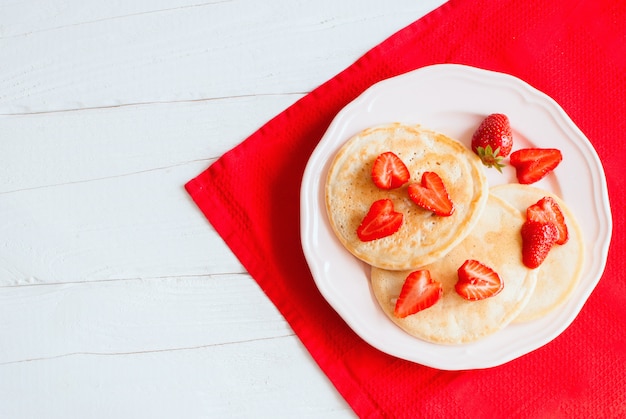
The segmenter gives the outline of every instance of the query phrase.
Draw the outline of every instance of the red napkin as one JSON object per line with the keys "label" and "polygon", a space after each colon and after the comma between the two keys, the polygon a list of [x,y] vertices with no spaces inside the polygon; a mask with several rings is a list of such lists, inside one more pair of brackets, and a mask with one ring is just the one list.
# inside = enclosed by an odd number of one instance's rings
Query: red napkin
{"label": "red napkin", "polygon": [[[626,417],[626,283],[624,209],[624,134],[626,130],[626,3],[612,0],[498,1],[453,0],[385,40],[349,67],[284,111],[185,185],[191,197],[283,315],[319,365],[359,417],[583,418],[596,417]],[[389,356],[369,346],[351,331],[317,291],[301,249],[299,230],[299,191],[303,171],[311,153],[336,113],[373,83],[429,64],[457,63],[508,73],[520,78],[554,98],[592,142],[605,166],[614,221],[613,239],[605,272],[598,286],[571,327],[549,344],[509,363],[489,369],[451,372],[433,369]]]}

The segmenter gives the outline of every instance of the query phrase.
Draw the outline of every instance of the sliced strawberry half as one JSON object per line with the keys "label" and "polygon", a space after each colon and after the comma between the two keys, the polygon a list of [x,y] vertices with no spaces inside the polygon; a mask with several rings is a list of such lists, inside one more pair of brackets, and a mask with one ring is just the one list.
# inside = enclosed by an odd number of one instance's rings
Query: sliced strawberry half
{"label": "sliced strawberry half", "polygon": [[410,273],[405,280],[399,296],[395,304],[394,313],[395,317],[403,318],[433,306],[443,295],[443,288],[440,282],[433,280],[428,270],[419,270]]}
{"label": "sliced strawberry half", "polygon": [[555,243],[561,245],[567,242],[568,238],[568,231],[564,216],[559,205],[551,196],[545,196],[536,203],[527,208],[527,220],[536,221],[544,223],[552,222],[557,227],[558,233],[558,237]]}
{"label": "sliced strawberry half", "polygon": [[408,192],[409,196],[415,203],[421,207],[431,211],[440,216],[449,216],[453,214],[454,210],[454,206],[449,196],[444,183],[437,173],[433,172],[424,172],[421,180],[421,184],[413,183],[408,186]]}
{"label": "sliced strawberry half", "polygon": [[537,182],[555,169],[562,160],[562,155],[559,149],[543,148],[524,148],[511,153],[510,158],[510,164],[516,168],[516,176],[520,184],[531,184]]}
{"label": "sliced strawberry half", "polygon": [[372,169],[372,179],[378,188],[387,190],[397,188],[403,185],[409,181],[410,175],[409,170],[401,159],[394,153],[390,151],[379,155],[374,162]]}
{"label": "sliced strawberry half", "polygon": [[522,240],[522,258],[524,265],[531,269],[535,269],[541,265],[548,255],[552,247],[556,242],[558,238],[558,228],[551,222],[546,223],[542,222],[527,220],[522,226],[521,230]]}
{"label": "sliced strawberry half", "polygon": [[456,292],[462,297],[467,300],[473,301],[485,299],[496,295],[503,290],[504,284],[497,273],[491,268],[477,260],[469,259],[464,262],[458,269],[458,280],[455,286]]}
{"label": "sliced strawberry half", "polygon": [[366,242],[382,238],[393,234],[399,229],[403,221],[403,214],[394,210],[393,202],[389,199],[381,199],[372,204],[368,212],[357,229],[357,234],[360,240]]}

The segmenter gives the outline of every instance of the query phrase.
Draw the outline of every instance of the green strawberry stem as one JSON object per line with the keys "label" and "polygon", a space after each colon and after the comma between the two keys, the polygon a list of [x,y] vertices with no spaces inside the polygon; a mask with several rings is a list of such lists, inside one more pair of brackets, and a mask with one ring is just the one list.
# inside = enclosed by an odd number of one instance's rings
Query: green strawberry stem
{"label": "green strawberry stem", "polygon": [[488,167],[495,167],[502,174],[502,168],[507,165],[501,162],[503,158],[499,155],[500,147],[496,148],[496,151],[492,150],[491,146],[487,145],[485,148],[481,147],[477,147],[477,153],[483,164]]}

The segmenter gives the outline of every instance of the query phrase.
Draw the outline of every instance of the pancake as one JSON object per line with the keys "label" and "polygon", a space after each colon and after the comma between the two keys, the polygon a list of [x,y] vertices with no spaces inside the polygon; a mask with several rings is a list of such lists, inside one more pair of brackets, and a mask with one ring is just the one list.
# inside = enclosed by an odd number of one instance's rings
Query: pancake
{"label": "pancake", "polygon": [[[498,331],[515,319],[527,304],[533,292],[536,282],[536,272],[524,267],[521,256],[522,243],[519,231],[525,219],[520,212],[498,197],[489,196],[487,204],[478,222],[470,234],[443,258],[422,268],[430,270],[432,279],[441,282],[443,289],[443,297],[432,306],[415,314],[402,318],[397,318],[394,314],[394,307],[405,279],[412,270],[400,271],[392,271],[371,267],[371,283],[374,296],[387,316],[401,328],[411,335],[427,341],[442,344],[457,344],[475,341]],[[467,301],[458,295],[454,287],[458,279],[457,269],[468,259],[475,259],[492,268],[500,277],[504,284],[502,291],[494,296],[479,301]]]}
{"label": "pancake", "polygon": [[[411,269],[433,262],[446,254],[471,231],[484,207],[488,194],[488,187],[482,164],[477,156],[461,143],[442,134],[427,130],[417,125],[411,126],[395,123],[367,129],[348,140],[339,150],[330,165],[325,186],[326,209],[332,229],[345,248],[355,256],[368,264],[385,269],[396,270]],[[436,172],[442,179],[455,208],[454,213],[447,217],[438,216],[416,205],[408,196],[408,184],[393,190],[382,190],[376,187],[371,178],[372,165],[379,154],[390,150],[403,160],[411,175],[410,183],[421,181],[422,174],[426,171]],[[387,197],[393,201],[395,211],[404,213],[403,225],[393,235],[363,243],[356,234],[357,229],[373,202]]]}
{"label": "pancake", "polygon": [[522,322],[533,320],[542,317],[560,306],[569,298],[579,281],[584,263],[584,243],[581,229],[573,213],[562,199],[550,192],[532,186],[517,184],[508,184],[494,187],[490,190],[493,194],[503,199],[525,214],[527,207],[535,203],[545,196],[550,196],[556,200],[565,218],[569,238],[567,242],[562,245],[554,245],[543,263],[537,268],[538,276],[536,289],[530,301],[526,307],[515,321]]}

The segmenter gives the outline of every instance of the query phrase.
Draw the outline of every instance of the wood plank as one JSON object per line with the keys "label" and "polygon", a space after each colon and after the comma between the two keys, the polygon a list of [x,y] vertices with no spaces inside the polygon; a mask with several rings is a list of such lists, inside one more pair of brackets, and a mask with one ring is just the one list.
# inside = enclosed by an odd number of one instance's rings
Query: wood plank
{"label": "wood plank", "polygon": [[158,352],[183,349],[226,345],[235,343],[293,336],[293,331],[248,274],[217,275],[104,281],[7,287],[0,288],[0,334],[3,342],[0,346],[0,365],[78,354],[106,355],[120,353]]}
{"label": "wood plank", "polygon": [[[27,21],[10,30],[14,35],[2,48],[3,61],[12,63],[0,71],[0,114],[43,112],[166,101],[194,100],[264,94],[306,93],[347,66],[372,46],[421,15],[432,5],[406,0],[389,3],[367,1],[355,8],[354,3],[329,0],[310,2],[273,1],[260,7],[255,1],[202,3],[196,7],[168,8],[164,13],[120,13],[119,18],[112,18],[97,7],[91,16],[83,6],[77,12],[81,16],[69,19],[82,24],[63,23],[36,33]],[[71,4],[60,2],[57,7],[72,10]]]}
{"label": "wood plank", "polygon": [[5,22],[0,31],[0,38],[8,39],[23,36],[29,36],[35,33],[54,31],[65,27],[83,25],[106,20],[128,18],[135,15],[157,13],[168,13],[177,9],[207,7],[214,3],[218,3],[224,0],[205,1],[201,3],[193,0],[152,0],[146,3],[142,2],[87,2],[79,0],[66,0],[52,2],[48,0],[30,0],[26,2],[0,2],[0,14]]}
{"label": "wood plank", "polygon": [[85,182],[69,183],[50,187],[29,189],[0,195],[0,285],[13,285],[27,283],[49,283],[196,275],[243,272],[243,268],[203,216],[183,188],[184,182],[205,168],[206,162],[200,161],[184,165]]}
{"label": "wood plank", "polygon": [[[173,103],[159,103],[120,107],[36,114],[0,116],[2,131],[2,151],[0,155],[0,193],[107,178],[158,169],[165,170],[171,167],[205,160],[197,167],[208,166],[210,162],[243,140],[269,119],[299,99],[301,95],[268,95]],[[198,173],[187,172],[193,177]]]}
{"label": "wood plank", "polygon": [[283,418],[353,418],[354,414],[310,359],[295,336],[172,351],[106,355],[90,354],[73,354],[50,359],[0,365],[0,417],[15,418],[168,418],[255,418],[260,417]]}
{"label": "wood plank", "polygon": [[[272,417],[352,417],[352,413],[321,372],[275,308],[247,275],[216,276],[134,280],[0,288],[0,333],[5,343],[0,347],[0,417],[103,417],[200,417],[254,417],[272,405]],[[37,395],[37,403],[31,403],[23,394]]]}

